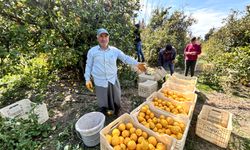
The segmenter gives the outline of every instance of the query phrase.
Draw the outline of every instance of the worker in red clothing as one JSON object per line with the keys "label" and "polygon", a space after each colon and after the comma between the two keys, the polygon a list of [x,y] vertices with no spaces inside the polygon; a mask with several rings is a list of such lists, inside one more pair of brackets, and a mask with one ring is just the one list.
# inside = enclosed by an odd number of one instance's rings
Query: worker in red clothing
{"label": "worker in red clothing", "polygon": [[191,40],[191,41],[186,47],[184,50],[185,60],[185,75],[186,77],[188,75],[189,67],[191,71],[191,77],[194,76],[195,64],[196,66],[197,59],[199,54],[201,54],[201,45],[197,39],[198,38],[194,37]]}

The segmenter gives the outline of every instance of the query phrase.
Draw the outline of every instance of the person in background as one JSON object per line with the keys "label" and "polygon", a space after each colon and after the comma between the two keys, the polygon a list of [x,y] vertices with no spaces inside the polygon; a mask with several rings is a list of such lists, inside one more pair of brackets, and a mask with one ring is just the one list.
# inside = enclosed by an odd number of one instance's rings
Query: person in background
{"label": "person in background", "polygon": [[95,90],[99,107],[101,112],[107,116],[108,110],[112,110],[116,116],[118,115],[121,107],[121,89],[119,81],[117,75],[117,59],[120,59],[124,63],[137,66],[140,71],[145,72],[146,70],[144,64],[138,62],[129,56],[124,54],[122,51],[115,47],[108,45],[109,41],[109,34],[107,30],[103,28],[97,29],[97,38],[99,45],[93,47],[89,50],[87,54],[87,58],[85,72],[84,76],[86,81],[86,85],[87,89],[93,92],[93,85],[91,79],[91,75],[95,85]]}
{"label": "person in background", "polygon": [[139,62],[143,62],[145,61],[143,52],[142,51],[142,43],[140,35],[140,25],[138,24],[135,25],[136,28],[134,32],[135,38],[134,42],[135,42],[136,51],[138,60]]}
{"label": "person in background", "polygon": [[201,53],[201,45],[197,39],[198,38],[194,37],[191,40],[191,41],[186,47],[184,50],[185,60],[185,76],[189,75],[188,74],[190,68],[191,76],[191,77],[194,76],[194,72],[196,64],[198,58],[198,55],[202,54]]}
{"label": "person in background", "polygon": [[165,70],[169,69],[170,71],[171,76],[174,72],[174,66],[176,55],[176,49],[169,44],[167,44],[165,48],[161,49],[158,55],[158,65],[163,67]]}

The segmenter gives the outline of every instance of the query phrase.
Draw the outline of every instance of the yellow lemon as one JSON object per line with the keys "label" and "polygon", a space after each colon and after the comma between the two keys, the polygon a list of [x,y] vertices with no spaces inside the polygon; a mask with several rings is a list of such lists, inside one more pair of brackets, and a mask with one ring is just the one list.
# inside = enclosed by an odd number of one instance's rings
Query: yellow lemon
{"label": "yellow lemon", "polygon": [[143,131],[142,134],[142,138],[143,136],[146,140],[148,138],[148,134],[147,133]]}
{"label": "yellow lemon", "polygon": [[125,138],[130,136],[130,132],[128,130],[124,130],[123,132],[122,130],[122,136]]}
{"label": "yellow lemon", "polygon": [[153,144],[151,145],[156,146],[157,145],[157,141],[155,137],[154,136],[150,136],[148,139],[149,144]]}
{"label": "yellow lemon", "polygon": [[124,131],[126,128],[125,124],[123,123],[121,123],[118,127],[118,128],[120,131]]}
{"label": "yellow lemon", "polygon": [[140,129],[136,129],[135,133],[136,133],[137,136],[141,136],[142,134],[142,130]]}
{"label": "yellow lemon", "polygon": [[108,134],[105,136],[109,144],[111,144],[112,138],[112,136]]}
{"label": "yellow lemon", "polygon": [[119,129],[115,128],[112,132],[112,136],[116,136],[115,135],[119,136],[120,134],[120,133]]}
{"label": "yellow lemon", "polygon": [[131,123],[127,123],[126,125],[126,129],[129,130],[131,130],[129,129],[133,127],[133,124]]}
{"label": "yellow lemon", "polygon": [[112,141],[111,142],[112,146],[115,146],[120,144],[120,138],[119,137],[115,135],[115,136],[112,137]]}
{"label": "yellow lemon", "polygon": [[133,150],[136,149],[136,145],[135,141],[132,140],[127,143],[127,147],[129,150]]}
{"label": "yellow lemon", "polygon": [[137,135],[134,133],[132,133],[130,137],[130,139],[135,141],[136,143],[137,139]]}

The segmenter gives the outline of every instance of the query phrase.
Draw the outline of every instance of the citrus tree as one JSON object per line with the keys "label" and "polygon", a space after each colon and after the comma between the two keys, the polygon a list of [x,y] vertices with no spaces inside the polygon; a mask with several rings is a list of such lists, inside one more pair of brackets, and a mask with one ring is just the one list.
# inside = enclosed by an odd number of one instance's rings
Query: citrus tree
{"label": "citrus tree", "polygon": [[186,44],[188,42],[189,28],[194,22],[195,24],[195,20],[189,16],[185,15],[184,12],[176,11],[171,14],[169,12],[170,7],[165,9],[158,9],[154,10],[153,14],[148,26],[146,28],[143,32],[143,40],[144,50],[148,59],[149,64],[153,66],[157,66],[157,63],[158,53],[161,48],[163,48],[169,43],[177,49],[177,66],[182,67],[183,67],[184,63],[183,58],[183,51]]}
{"label": "citrus tree", "polygon": [[212,62],[214,67],[209,74],[208,79],[210,83],[216,81],[225,86],[232,86],[236,85],[240,83],[244,85],[249,84],[250,80],[250,40],[249,42],[250,36],[250,11],[248,6],[245,12],[232,11],[232,12],[225,20],[225,25],[218,30],[213,32],[209,37],[209,39],[203,44],[203,49],[206,54],[205,60]]}

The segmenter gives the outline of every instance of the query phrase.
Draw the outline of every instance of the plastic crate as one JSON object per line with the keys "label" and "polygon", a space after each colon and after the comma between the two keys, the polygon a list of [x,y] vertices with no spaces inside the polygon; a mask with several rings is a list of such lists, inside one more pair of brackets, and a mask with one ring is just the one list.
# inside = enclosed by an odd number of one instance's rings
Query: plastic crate
{"label": "plastic crate", "polygon": [[138,90],[138,95],[142,97],[146,97],[145,98],[149,96],[154,92],[157,91],[158,87],[158,85],[157,81],[154,81],[148,80],[142,83],[139,83]]}
{"label": "plastic crate", "polygon": [[196,84],[197,82],[197,77],[193,76],[194,77],[186,76],[182,75],[182,74],[175,73],[171,76],[180,80],[184,80],[188,82]]}
{"label": "plastic crate", "polygon": [[192,92],[187,92],[177,91],[172,89],[167,86],[163,86],[158,92],[159,92],[164,95],[165,98],[164,92],[162,91],[166,90],[178,93],[179,94],[181,94],[185,97],[191,99],[190,101],[185,101],[180,103],[189,103],[193,105],[194,106],[195,106],[197,99],[197,94],[196,94]]}
{"label": "plastic crate", "polygon": [[196,127],[196,134],[200,137],[206,140],[223,148],[226,148],[228,144],[230,137],[232,129],[232,113],[222,110],[215,108],[210,106],[204,105],[202,109],[202,110],[198,116]]}
{"label": "plastic crate", "polygon": [[162,67],[158,68],[156,68],[155,70],[155,74],[154,74],[156,82],[157,81],[158,81],[162,79],[166,76],[167,73],[166,70]]}
{"label": "plastic crate", "polygon": [[194,80],[185,80],[179,79],[173,76],[170,76],[168,79],[168,81],[173,82],[177,84],[179,84],[187,86],[191,86],[195,87],[196,86],[195,82],[192,81]]}
{"label": "plastic crate", "polygon": [[[193,105],[190,103],[184,103],[173,100],[166,97],[161,93],[157,92],[155,92],[149,96],[146,101],[147,102],[154,108],[160,111],[165,114],[169,114],[169,113],[180,117],[192,119],[194,109],[194,105]],[[183,107],[186,112],[188,112],[188,114],[187,115],[183,114],[174,114],[165,110],[160,109],[154,106],[153,101],[153,99],[156,97],[162,99],[162,100],[170,102],[178,106],[179,105]]]}
{"label": "plastic crate", "polygon": [[161,142],[166,145],[167,149],[168,150],[173,150],[175,146],[176,140],[175,140],[171,138],[165,138],[163,139],[153,132],[149,130],[148,130],[143,126],[135,122],[131,116],[128,114],[126,113],[124,114],[112,122],[104,128],[101,130],[100,135],[100,144],[101,150],[113,150],[113,148],[108,142],[105,137],[106,134],[111,134],[111,131],[115,128],[120,124],[122,123],[126,123],[130,122],[132,123],[134,127],[138,128],[145,132],[147,132],[148,135],[152,135],[152,136],[156,137],[157,141],[160,142]]}
{"label": "plastic crate", "polygon": [[[186,127],[181,140],[178,140],[166,134],[162,135],[161,135],[156,132],[152,131],[152,130],[145,127],[144,126],[145,130],[147,130],[153,132],[158,135],[163,139],[167,139],[172,138],[174,140],[176,140],[176,144],[175,145],[174,150],[183,150],[185,143],[189,128],[190,124],[190,121],[187,117],[186,119],[176,116],[172,114],[167,114],[163,113],[160,111],[156,109],[150,105],[149,105],[149,109],[154,113],[156,117],[160,117],[158,116],[163,115],[166,117],[172,117],[174,120],[179,121],[184,123]],[[149,103],[148,102],[144,102],[130,113],[132,117],[137,124],[140,124],[137,118],[138,115],[140,111],[141,107]]]}
{"label": "plastic crate", "polygon": [[47,109],[46,104],[42,103],[44,104],[37,105],[29,100],[30,99],[24,99],[22,100],[21,100],[12,104],[1,109],[0,108],[0,112],[1,116],[9,118],[13,118],[18,117],[25,119],[27,119],[29,115],[30,111],[32,111],[32,108],[34,108],[34,113],[38,115],[38,121],[39,123],[43,123],[49,119],[48,113]]}
{"label": "plastic crate", "polygon": [[148,80],[150,80],[154,81],[155,80],[155,76],[153,75],[151,75],[143,73],[139,75],[139,78],[138,83],[140,83],[144,82]]}
{"label": "plastic crate", "polygon": [[178,91],[183,93],[188,92],[192,92],[193,94],[196,90],[195,86],[188,86],[180,84],[177,84],[168,80],[161,86],[163,87],[167,87],[173,90]]}

